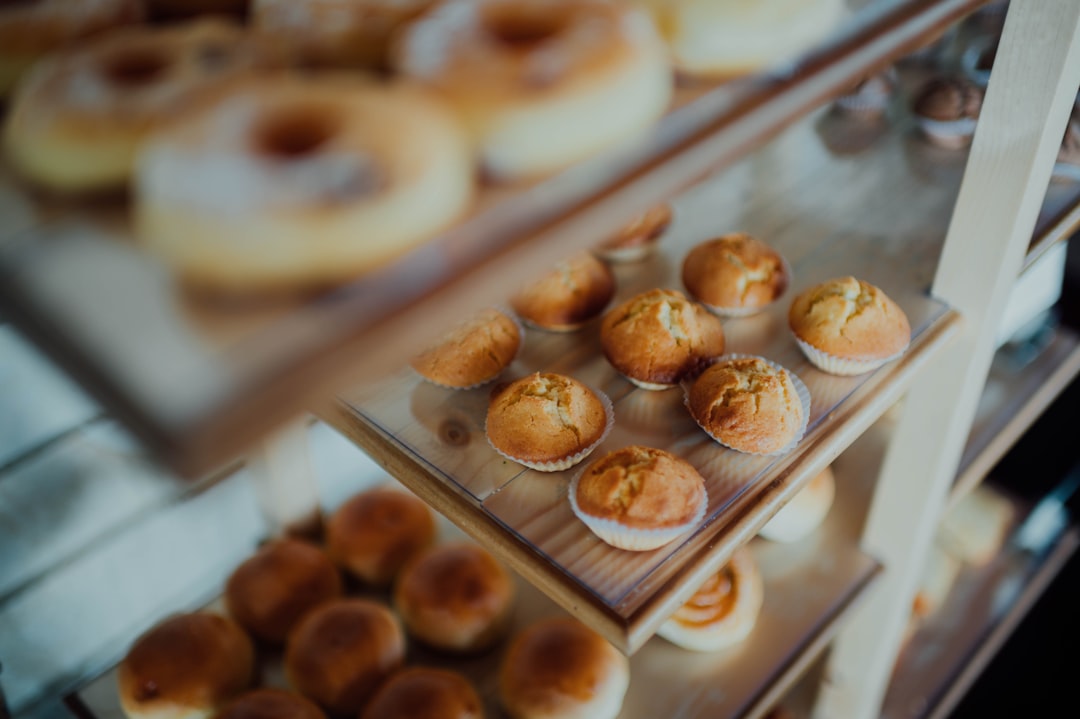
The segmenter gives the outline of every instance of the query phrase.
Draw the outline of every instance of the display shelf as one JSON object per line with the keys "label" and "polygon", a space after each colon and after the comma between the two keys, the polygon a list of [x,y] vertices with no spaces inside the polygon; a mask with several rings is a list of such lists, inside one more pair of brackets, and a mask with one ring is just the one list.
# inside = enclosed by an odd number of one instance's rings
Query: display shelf
{"label": "display shelf", "polygon": [[777,71],[724,84],[688,83],[680,87],[671,111],[640,145],[524,187],[484,188],[472,214],[449,231],[377,273],[312,300],[261,305],[213,303],[189,293],[133,243],[123,202],[65,204],[27,191],[6,175],[0,189],[0,307],[165,461],[182,474],[198,474],[239,454],[268,431],[344,385],[375,377],[397,365],[437,329],[484,302],[502,299],[538,268],[602,238],[638,212],[751,151],[798,118],[876,69],[940,36],[952,24],[984,3],[978,0],[885,0],[848,3],[850,12],[827,43]]}

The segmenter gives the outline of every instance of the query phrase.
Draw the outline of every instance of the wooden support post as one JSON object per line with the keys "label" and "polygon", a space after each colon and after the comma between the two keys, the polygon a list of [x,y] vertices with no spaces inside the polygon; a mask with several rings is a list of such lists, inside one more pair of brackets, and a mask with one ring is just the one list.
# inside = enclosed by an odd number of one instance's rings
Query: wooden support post
{"label": "wooden support post", "polygon": [[308,433],[310,422],[306,416],[295,420],[282,429],[264,439],[260,447],[248,455],[247,469],[253,484],[259,504],[267,521],[270,536],[288,535],[317,536],[321,531],[321,511],[317,486],[310,460]]}
{"label": "wooden support post", "polygon": [[995,349],[995,335],[1012,285],[1018,276],[1080,80],[1080,0],[1013,0],[1009,9],[981,115],[932,291],[962,313],[965,323],[957,337],[914,383],[883,463],[863,538],[863,549],[883,562],[886,571],[872,594],[836,639],[814,711],[815,719],[859,719],[878,716],[909,616],[920,573],[956,472]]}

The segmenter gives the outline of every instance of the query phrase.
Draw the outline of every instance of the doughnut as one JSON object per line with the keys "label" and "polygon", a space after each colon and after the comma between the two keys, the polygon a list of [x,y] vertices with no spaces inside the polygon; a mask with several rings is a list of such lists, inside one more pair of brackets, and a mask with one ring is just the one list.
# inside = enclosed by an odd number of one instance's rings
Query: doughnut
{"label": "doughnut", "polygon": [[396,69],[441,91],[460,112],[478,148],[485,171],[495,180],[517,180],[549,173],[641,136],[667,109],[674,85],[662,42],[647,15],[630,4],[602,0],[448,0],[410,25],[401,35],[393,55]]}
{"label": "doughnut", "polygon": [[724,79],[771,68],[794,59],[826,38],[836,27],[844,11],[844,0],[644,0],[668,46],[673,64],[681,74]]}
{"label": "doughnut", "polygon": [[33,0],[26,2],[0,3],[0,98],[8,97],[24,73],[39,59],[52,52],[69,46],[76,42],[121,26],[135,24],[143,20],[143,6],[141,0],[98,0],[94,2],[80,2],[76,0]]}
{"label": "doughnut", "polygon": [[387,68],[389,48],[394,35],[433,5],[436,0],[252,0],[251,16],[253,25],[268,36],[288,45],[300,62],[317,67],[369,67],[383,69]]}
{"label": "doughnut", "polygon": [[119,29],[72,50],[56,54],[36,65],[20,84],[4,129],[4,149],[20,174],[42,186],[61,192],[86,192],[123,186],[129,179],[136,150],[147,135],[171,117],[223,87],[227,82],[252,73],[270,61],[260,45],[240,27],[219,20],[209,19],[168,27],[139,27]]}
{"label": "doughnut", "polygon": [[325,74],[315,77],[259,78],[237,85],[229,95],[190,114],[149,140],[140,155],[135,180],[135,227],[143,243],[193,285],[234,294],[320,289],[338,284],[385,263],[434,235],[466,210],[474,190],[472,158],[459,126],[448,109],[424,90],[399,84],[384,85],[341,75]]}

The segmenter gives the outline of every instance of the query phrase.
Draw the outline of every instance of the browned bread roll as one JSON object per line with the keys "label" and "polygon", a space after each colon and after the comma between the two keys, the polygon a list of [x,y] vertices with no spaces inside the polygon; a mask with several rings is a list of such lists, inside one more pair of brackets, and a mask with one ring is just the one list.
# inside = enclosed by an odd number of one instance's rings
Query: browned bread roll
{"label": "browned bread roll", "polygon": [[169,719],[176,716],[206,718],[247,689],[254,679],[254,647],[248,635],[231,619],[208,612],[194,612],[169,617],[142,634],[131,647],[118,668],[119,697],[124,713],[131,719]]}
{"label": "browned bread roll", "polygon": [[372,488],[359,493],[345,502],[331,515],[326,528],[326,542],[331,559],[340,567],[364,582],[374,586],[389,586],[408,558],[434,541],[436,530],[433,513],[424,502],[407,491],[385,486]]}
{"label": "browned bread roll", "polygon": [[525,323],[537,328],[553,331],[571,331],[579,329],[588,321],[599,315],[615,295],[616,286],[614,274],[608,266],[590,253],[581,253],[559,263],[549,272],[526,287],[509,301],[513,309]]}
{"label": "browned bread roll", "polygon": [[289,632],[302,616],[320,603],[340,596],[342,592],[341,580],[336,568],[323,550],[309,543],[295,539],[283,538],[266,543],[251,557],[238,566],[229,577],[225,589],[225,601],[229,614],[256,638],[271,644],[282,644]]}
{"label": "browned bread roll", "polygon": [[213,719],[326,719],[325,713],[316,705],[300,695],[279,689],[265,687],[250,691],[236,698],[215,715]]}
{"label": "browned bread roll", "polygon": [[354,715],[360,711],[383,681],[403,664],[405,647],[404,636],[396,617],[384,605],[365,599],[343,599],[325,603],[306,615],[292,632],[286,645],[285,670],[290,685],[300,693],[316,702],[330,714]]}
{"label": "browned bread roll", "polygon": [[395,674],[383,684],[362,713],[359,719],[483,719],[484,714],[482,702],[471,682],[458,672],[424,667],[409,667]]}

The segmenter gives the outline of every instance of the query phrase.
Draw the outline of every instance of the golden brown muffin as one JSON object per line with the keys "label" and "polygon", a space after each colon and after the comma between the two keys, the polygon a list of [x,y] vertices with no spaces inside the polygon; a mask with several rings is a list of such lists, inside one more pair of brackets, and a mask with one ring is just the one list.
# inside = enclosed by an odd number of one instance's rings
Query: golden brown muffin
{"label": "golden brown muffin", "polygon": [[521,346],[521,333],[517,324],[511,317],[496,309],[489,308],[449,331],[434,344],[411,360],[411,366],[424,378],[436,384],[453,388],[471,388],[494,379],[514,360]]}
{"label": "golden brown muffin", "polygon": [[494,394],[487,413],[485,429],[489,441],[496,450],[511,459],[531,468],[542,471],[560,471],[580,462],[605,437],[609,424],[608,407],[594,391],[571,377],[559,374],[538,372],[511,383]]}
{"label": "golden brown muffin", "polygon": [[756,623],[763,601],[763,581],[759,570],[749,550],[745,546],[736,550],[728,564],[707,579],[695,592],[657,631],[660,636],[683,648],[702,652],[717,651],[737,643],[746,638]]}
{"label": "golden brown muffin", "polygon": [[269,542],[235,569],[226,583],[225,600],[229,614],[256,638],[270,644],[281,644],[302,616],[319,604],[338,597],[342,594],[341,580],[336,568],[324,551],[318,547],[300,540],[284,538]]}
{"label": "golden brown muffin", "polygon": [[619,714],[630,680],[629,660],[598,634],[573,618],[557,616],[536,621],[515,636],[501,664],[499,674],[499,691],[500,701],[511,719],[556,719],[560,717],[587,717],[591,719],[613,719]]}
{"label": "golden brown muffin", "polygon": [[819,473],[785,505],[759,530],[759,534],[766,539],[779,542],[795,542],[804,538],[820,525],[832,505],[835,494],[835,478],[831,467],[827,467]]}
{"label": "golden brown muffin", "polygon": [[960,148],[969,144],[973,135],[981,109],[984,91],[969,80],[958,77],[939,77],[931,80],[915,96],[912,109],[921,130],[928,139],[938,145],[948,148]]}
{"label": "golden brown muffin", "polygon": [[131,647],[118,669],[119,696],[124,713],[132,719],[152,719],[178,716],[207,717],[247,689],[254,679],[254,646],[240,626],[228,618],[207,611],[175,615],[164,620],[140,636]]}
{"label": "golden brown muffin", "polygon": [[788,271],[780,254],[762,241],[745,233],[731,233],[698,244],[687,253],[682,266],[682,281],[690,296],[722,316],[743,316],[754,313],[779,298],[787,288],[789,280]]}
{"label": "golden brown muffin", "polygon": [[510,617],[514,595],[513,582],[507,570],[484,549],[474,544],[460,542],[434,546],[417,555],[402,569],[394,588],[394,606],[410,634],[433,647],[447,651],[467,653],[486,649],[502,637]]}
{"label": "golden brown muffin", "polygon": [[707,361],[722,354],[724,349],[724,334],[720,320],[700,305],[687,299],[680,291],[665,289],[655,289],[634,296],[606,313],[601,323],[600,338],[604,354],[613,367],[637,385],[647,389],[666,389],[698,371]]}
{"label": "golden brown muffin", "polygon": [[322,605],[306,615],[290,635],[286,648],[284,666],[289,683],[295,690],[314,701],[331,714],[356,715],[364,706],[382,682],[403,664],[405,647],[403,632],[395,615],[384,605],[365,599],[339,599]]}
{"label": "golden brown muffin", "polygon": [[767,454],[784,449],[798,438],[805,426],[806,417],[795,383],[788,372],[758,357],[739,357],[719,360],[703,372],[690,387],[686,403],[695,421],[717,441],[735,450],[753,454]]}
{"label": "golden brown muffin", "polygon": [[411,493],[389,487],[375,487],[355,495],[340,506],[329,519],[326,530],[327,549],[333,562],[357,578],[372,586],[389,586],[405,562],[414,554],[434,542],[436,531],[434,516],[426,504]]}
{"label": "golden brown muffin", "polygon": [[615,295],[616,286],[614,274],[608,266],[590,253],[584,252],[557,264],[554,269],[529,285],[511,299],[510,305],[524,322],[534,327],[551,331],[565,332],[579,329],[588,321],[599,315]]}
{"label": "golden brown muffin", "polygon": [[795,298],[789,310],[789,325],[804,353],[815,366],[829,373],[841,375],[861,374],[876,368],[902,353],[910,342],[911,330],[908,320],[902,309],[878,288],[864,281],[849,276],[829,280],[809,288]]}
{"label": "golden brown muffin", "polygon": [[703,478],[694,467],[684,460],[663,450],[640,446],[629,446],[609,453],[593,462],[572,481],[569,493],[573,511],[599,538],[615,547],[637,551],[653,549],[668,543],[691,528],[701,520],[707,507],[707,496]]}
{"label": "golden brown muffin", "polygon": [[594,254],[608,262],[630,262],[640,260],[649,255],[655,248],[660,238],[670,225],[673,217],[671,206],[665,203],[656,206],[636,217],[612,236],[594,248]]}
{"label": "golden brown muffin", "polygon": [[362,713],[360,719],[483,719],[484,714],[482,702],[471,682],[458,672],[426,667],[411,667],[398,672],[385,682]]}
{"label": "golden brown muffin", "polygon": [[249,691],[231,702],[221,711],[215,715],[214,719],[326,719],[325,713],[316,705],[300,695],[279,689],[266,687]]}

